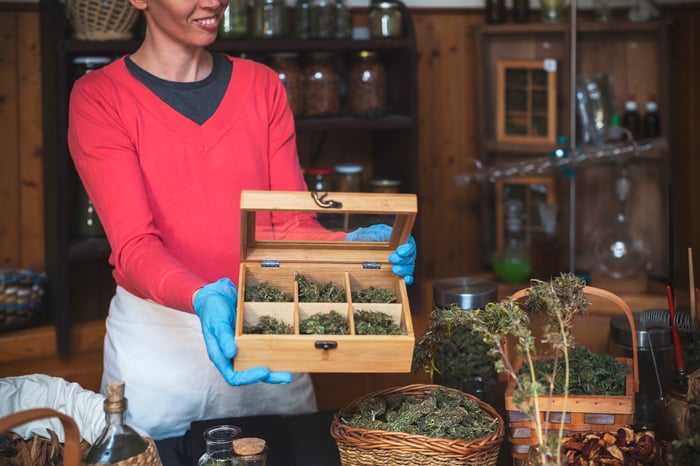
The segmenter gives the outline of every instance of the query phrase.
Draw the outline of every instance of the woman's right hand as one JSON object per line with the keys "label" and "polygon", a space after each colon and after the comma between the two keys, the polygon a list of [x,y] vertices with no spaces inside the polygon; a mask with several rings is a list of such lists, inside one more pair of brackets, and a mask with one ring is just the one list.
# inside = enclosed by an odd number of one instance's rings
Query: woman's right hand
{"label": "woman's right hand", "polygon": [[235,285],[227,278],[223,278],[215,282],[207,285],[195,293],[193,301],[195,313],[200,319],[204,339],[209,357],[227,382],[233,386],[250,384],[260,382],[283,384],[291,382],[293,376],[287,372],[272,372],[265,367],[255,367],[240,372],[234,370],[233,361],[237,351],[234,334],[236,315],[237,291]]}

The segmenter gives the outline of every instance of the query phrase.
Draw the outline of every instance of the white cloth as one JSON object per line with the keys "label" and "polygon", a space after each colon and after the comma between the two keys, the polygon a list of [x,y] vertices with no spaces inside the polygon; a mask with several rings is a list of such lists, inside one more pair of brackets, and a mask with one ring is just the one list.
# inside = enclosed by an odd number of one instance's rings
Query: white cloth
{"label": "white cloth", "polygon": [[[34,374],[26,376],[0,378],[0,418],[18,412],[38,408],[50,408],[67,415],[75,420],[82,438],[91,443],[95,441],[105,427],[104,397],[89,390],[83,389],[79,384],[68,382],[64,379],[43,374]],[[27,440],[35,434],[49,438],[48,429],[54,431],[61,442],[65,441],[62,423],[56,418],[47,418],[26,423],[11,430]]]}
{"label": "white cloth", "polygon": [[155,440],[182,435],[189,427],[191,422],[197,420],[270,414],[297,414],[313,412],[317,409],[313,386],[309,374],[296,374],[291,384],[281,385],[260,383],[245,386],[233,387],[226,382],[208,357],[201,330],[200,321],[196,315],[175,310],[135,296],[118,286],[116,293],[112,300],[107,320],[104,353],[104,371],[102,381],[102,392],[109,380],[125,380],[125,397],[128,401],[127,423],[145,429]]}

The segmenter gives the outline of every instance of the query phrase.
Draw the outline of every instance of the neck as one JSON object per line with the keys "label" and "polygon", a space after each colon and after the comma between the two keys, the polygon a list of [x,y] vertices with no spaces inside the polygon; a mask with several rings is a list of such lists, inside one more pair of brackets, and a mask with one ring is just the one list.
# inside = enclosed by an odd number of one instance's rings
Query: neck
{"label": "neck", "polygon": [[184,47],[180,48],[166,47],[161,47],[147,36],[137,51],[130,56],[134,63],[146,71],[162,79],[175,82],[192,82],[199,81],[205,78],[211,73],[213,66],[213,58],[210,52],[202,47]]}

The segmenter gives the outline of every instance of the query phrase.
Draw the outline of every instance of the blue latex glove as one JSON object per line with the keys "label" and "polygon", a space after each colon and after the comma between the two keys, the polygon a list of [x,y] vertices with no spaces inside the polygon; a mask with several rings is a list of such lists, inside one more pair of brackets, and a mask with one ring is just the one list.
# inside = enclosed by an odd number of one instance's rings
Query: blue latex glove
{"label": "blue latex glove", "polygon": [[[397,248],[389,257],[389,262],[392,263],[392,272],[404,278],[406,284],[409,285],[413,283],[413,275],[415,268],[416,252],[417,252],[415,240],[411,235],[408,241]],[[390,226],[382,224],[372,225],[373,226],[359,228],[346,234],[346,241],[386,242],[390,240],[392,229]]]}
{"label": "blue latex glove", "polygon": [[272,372],[264,367],[257,367],[242,371],[235,371],[233,367],[233,359],[237,351],[234,336],[237,296],[236,286],[227,278],[223,278],[215,282],[207,285],[196,293],[193,304],[196,315],[200,318],[203,335],[209,357],[229,384],[235,386],[263,382],[281,384],[289,383],[292,379],[292,374],[285,372]]}

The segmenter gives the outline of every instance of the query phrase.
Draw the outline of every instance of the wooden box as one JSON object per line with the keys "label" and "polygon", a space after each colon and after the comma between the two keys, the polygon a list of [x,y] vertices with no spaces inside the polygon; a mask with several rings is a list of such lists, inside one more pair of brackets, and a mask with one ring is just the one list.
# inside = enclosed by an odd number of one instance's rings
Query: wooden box
{"label": "wooden box", "polygon": [[[409,302],[404,279],[392,273],[389,255],[409,238],[417,211],[417,200],[414,194],[325,193],[262,191],[243,191],[241,195],[241,260],[236,328],[237,354],[234,363],[237,371],[262,365],[276,371],[311,372],[410,372],[415,338],[411,319]],[[358,309],[376,311],[389,315],[402,331],[401,335],[359,335],[355,325],[355,313]],[[328,313],[332,310],[347,317],[349,333],[341,335],[317,334],[302,334],[299,329],[303,321],[314,314]],[[298,276],[320,284],[332,282],[345,292],[345,301],[340,303],[306,302],[300,298]],[[345,241],[346,232],[376,224],[385,224],[392,227],[390,239],[386,241]],[[246,300],[246,290],[263,282],[291,296],[290,302],[251,302]],[[395,303],[353,303],[352,294],[370,287],[386,289],[396,294]],[[262,316],[271,316],[291,326],[291,334],[264,334],[248,333],[247,327],[257,324]]]}

